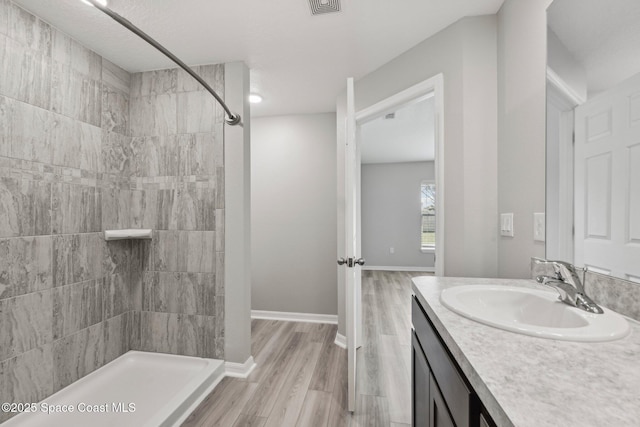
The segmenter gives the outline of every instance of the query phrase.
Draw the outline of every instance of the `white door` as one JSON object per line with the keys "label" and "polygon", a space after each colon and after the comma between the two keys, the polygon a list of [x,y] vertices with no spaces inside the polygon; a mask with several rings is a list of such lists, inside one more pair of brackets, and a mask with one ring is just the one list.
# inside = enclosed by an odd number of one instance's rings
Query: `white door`
{"label": "white door", "polygon": [[575,155],[575,255],[576,265],[587,266],[597,271],[630,280],[640,281],[640,73],[610,90],[593,98],[575,109],[576,136]]}
{"label": "white door", "polygon": [[346,274],[345,284],[346,302],[346,333],[348,356],[348,411],[355,411],[357,364],[356,352],[359,345],[359,323],[361,319],[361,266],[365,262],[360,256],[360,222],[359,201],[360,165],[359,150],[356,138],[356,127],[354,93],[354,80],[350,77],[347,81],[347,101],[345,163],[345,180],[346,184],[345,195],[346,262],[344,266]]}

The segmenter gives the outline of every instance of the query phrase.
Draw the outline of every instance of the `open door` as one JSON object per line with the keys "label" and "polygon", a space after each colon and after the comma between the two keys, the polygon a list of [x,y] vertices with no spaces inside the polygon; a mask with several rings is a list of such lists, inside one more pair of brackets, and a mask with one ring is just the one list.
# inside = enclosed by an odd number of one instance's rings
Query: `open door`
{"label": "open door", "polygon": [[363,259],[359,257],[360,253],[359,226],[359,199],[358,189],[360,177],[359,172],[360,162],[358,148],[356,142],[356,127],[354,93],[354,79],[350,77],[347,81],[347,100],[345,162],[345,215],[346,251],[345,258],[341,258],[337,261],[345,270],[346,335],[348,355],[348,411],[355,411],[356,393],[357,359],[356,354],[358,346],[358,328],[361,309],[360,305],[361,267],[364,263]]}

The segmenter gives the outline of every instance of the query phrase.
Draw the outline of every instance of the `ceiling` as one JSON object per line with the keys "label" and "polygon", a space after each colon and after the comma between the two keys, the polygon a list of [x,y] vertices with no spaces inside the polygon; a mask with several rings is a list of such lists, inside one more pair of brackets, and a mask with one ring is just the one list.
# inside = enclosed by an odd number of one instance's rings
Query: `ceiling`
{"label": "ceiling", "polygon": [[434,119],[434,97],[419,102],[410,104],[398,109],[394,113],[394,118],[381,117],[366,123],[360,127],[361,155],[362,164],[383,163],[395,163],[425,161],[431,161],[435,160]]}
{"label": "ceiling", "polygon": [[548,25],[564,45],[586,69],[588,92],[592,95],[612,87],[640,71],[640,0],[555,0],[548,9]]}
{"label": "ceiling", "polygon": [[[263,96],[264,102],[252,106],[252,115],[300,114],[335,111],[336,96],[344,89],[346,78],[363,76],[464,16],[495,14],[504,0],[342,0],[342,12],[311,16],[308,0],[232,0],[109,0],[109,7],[141,28],[189,65],[245,61],[251,70],[251,89]],[[131,72],[168,68],[174,66],[169,60],[95,8],[85,5],[79,0],[12,0],[60,29],[112,62]]]}

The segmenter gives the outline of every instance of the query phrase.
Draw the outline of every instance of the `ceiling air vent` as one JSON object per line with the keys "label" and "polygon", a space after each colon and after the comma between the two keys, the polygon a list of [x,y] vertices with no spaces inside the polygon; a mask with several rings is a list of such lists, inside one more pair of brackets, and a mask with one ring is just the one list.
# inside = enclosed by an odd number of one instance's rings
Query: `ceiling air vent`
{"label": "ceiling air vent", "polygon": [[338,12],[341,10],[340,5],[340,0],[309,0],[310,7],[312,15],[319,15],[329,13]]}

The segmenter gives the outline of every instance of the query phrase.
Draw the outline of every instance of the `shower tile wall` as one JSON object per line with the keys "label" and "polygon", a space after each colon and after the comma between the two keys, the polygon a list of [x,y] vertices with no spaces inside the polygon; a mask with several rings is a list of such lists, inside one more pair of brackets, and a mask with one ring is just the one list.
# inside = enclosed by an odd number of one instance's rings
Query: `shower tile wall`
{"label": "shower tile wall", "polygon": [[[132,349],[206,357],[223,358],[224,338],[224,223],[223,112],[188,74],[174,69],[131,75],[7,0],[0,0],[0,402],[37,402]],[[134,227],[153,228],[153,241],[104,241],[102,230]],[[224,89],[224,67],[216,65],[195,68],[221,95]],[[0,412],[0,422],[12,416]]]}
{"label": "shower tile wall", "polygon": [[[224,339],[223,229],[224,225],[223,111],[210,95],[199,87],[198,83],[182,70],[170,69],[132,75],[131,88],[131,171],[135,184],[132,194],[132,226],[154,229],[153,240],[142,253],[142,285],[137,297],[139,336],[132,341],[134,349],[223,359]],[[224,69],[222,65],[196,66],[196,71],[221,95],[224,90]]]}
{"label": "shower tile wall", "polygon": [[[104,227],[129,227],[130,180],[125,148],[129,145],[129,75],[39,19],[5,0],[0,0],[0,402],[36,402],[96,369],[128,350],[132,319],[129,283],[136,280],[130,265],[140,265],[140,255],[129,241],[106,243],[101,235]],[[11,416],[6,413],[0,413],[0,423]]]}

